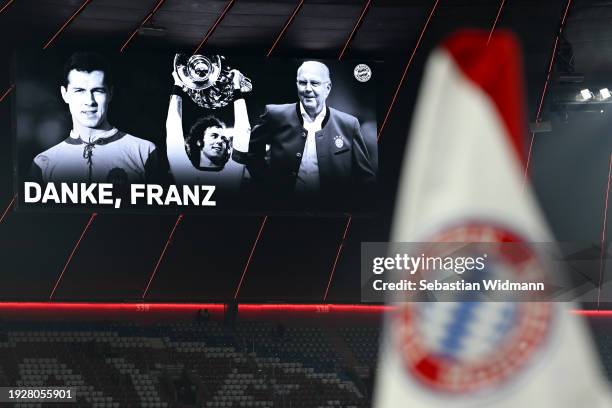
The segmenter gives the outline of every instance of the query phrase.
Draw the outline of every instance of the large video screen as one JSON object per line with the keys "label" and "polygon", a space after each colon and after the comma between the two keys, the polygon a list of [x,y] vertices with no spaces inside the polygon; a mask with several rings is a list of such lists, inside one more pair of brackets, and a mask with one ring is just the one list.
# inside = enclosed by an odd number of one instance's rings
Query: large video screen
{"label": "large video screen", "polygon": [[376,101],[376,76],[379,64],[369,61],[340,62],[319,60],[257,59],[218,54],[134,53],[124,56],[91,50],[66,50],[55,52],[22,52],[15,57],[16,102],[14,107],[15,175],[19,210],[122,212],[129,211],[194,211],[200,214],[273,211],[277,213],[374,213],[378,167]]}

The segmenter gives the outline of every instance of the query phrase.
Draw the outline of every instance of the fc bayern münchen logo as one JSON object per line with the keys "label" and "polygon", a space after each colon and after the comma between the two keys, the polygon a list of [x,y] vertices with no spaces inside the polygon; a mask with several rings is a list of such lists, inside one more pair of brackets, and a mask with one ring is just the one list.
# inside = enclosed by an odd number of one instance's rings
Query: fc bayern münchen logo
{"label": "fc bayern m\u00fcnchen logo", "polygon": [[354,75],[356,79],[360,82],[365,82],[369,81],[372,75],[372,72],[369,66],[365,64],[359,64],[355,66],[354,71]]}
{"label": "fc bayern m\u00fcnchen logo", "polygon": [[[464,301],[460,302],[426,302],[402,303],[391,320],[394,336],[393,342],[401,358],[402,366],[416,382],[433,391],[446,393],[450,396],[478,393],[497,388],[514,379],[528,368],[550,337],[554,314],[553,305],[547,302],[487,302]],[[537,255],[530,245],[517,234],[498,227],[481,224],[470,224],[450,229],[434,237],[430,242],[451,243],[466,242],[483,243],[489,252],[489,257],[498,259],[497,264],[486,268],[501,268],[507,273],[522,274],[525,262],[533,262]],[[504,243],[521,243],[522,257],[508,256]]]}
{"label": "fc bayern m\u00fcnchen logo", "polygon": [[341,135],[337,135],[334,137],[334,141],[336,148],[340,149],[344,146],[344,142]]}

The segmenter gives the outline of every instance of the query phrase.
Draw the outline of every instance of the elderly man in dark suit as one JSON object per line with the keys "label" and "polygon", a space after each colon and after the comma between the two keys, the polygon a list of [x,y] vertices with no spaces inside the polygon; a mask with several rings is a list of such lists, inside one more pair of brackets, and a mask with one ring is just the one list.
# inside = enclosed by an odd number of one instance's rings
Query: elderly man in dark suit
{"label": "elderly man in dark suit", "polygon": [[[356,192],[362,188],[370,188],[375,181],[376,175],[362,136],[358,119],[348,114],[326,106],[326,100],[331,90],[332,86],[328,67],[320,62],[306,60],[297,71],[297,90],[299,99],[298,103],[278,105],[268,105],[258,124],[252,130],[248,156],[243,158],[254,182],[260,182],[267,186],[272,199],[294,198],[305,199],[347,198],[346,193]],[[270,145],[269,160],[266,160],[266,145]]]}

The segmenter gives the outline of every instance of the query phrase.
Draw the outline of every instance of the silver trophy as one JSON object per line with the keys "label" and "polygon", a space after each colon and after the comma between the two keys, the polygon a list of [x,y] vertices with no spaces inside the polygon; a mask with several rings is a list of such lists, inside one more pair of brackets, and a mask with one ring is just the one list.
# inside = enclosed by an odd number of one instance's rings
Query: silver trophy
{"label": "silver trophy", "polygon": [[[208,109],[216,109],[224,107],[233,101],[234,90],[231,72],[232,68],[225,63],[225,57],[220,55],[210,55],[212,56],[198,55],[188,56],[184,54],[176,54],[174,60],[174,68],[183,86],[184,91],[188,94],[195,103],[201,107]],[[240,83],[242,92],[244,93],[252,91],[252,84],[250,79],[241,74]]]}

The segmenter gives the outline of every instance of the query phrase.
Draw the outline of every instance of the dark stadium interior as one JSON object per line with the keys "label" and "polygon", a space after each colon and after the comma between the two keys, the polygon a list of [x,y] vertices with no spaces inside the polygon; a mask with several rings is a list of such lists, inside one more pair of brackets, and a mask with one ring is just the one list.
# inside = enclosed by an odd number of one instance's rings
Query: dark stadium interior
{"label": "dark stadium interior", "polygon": [[[278,0],[274,1],[176,0],[0,0],[0,30],[4,62],[0,67],[0,127],[3,136],[0,154],[0,256],[3,262],[0,287],[0,385],[71,385],[79,388],[78,406],[121,407],[313,407],[320,406],[369,407],[382,322],[382,306],[348,306],[360,303],[360,243],[388,240],[399,168],[404,153],[412,114],[426,58],[441,40],[459,28],[508,29],[516,33],[523,51],[527,115],[532,129],[551,128],[534,134],[530,170],[535,190],[557,240],[584,243],[581,259],[598,263],[610,253],[604,224],[612,140],[608,137],[612,114],[607,105],[569,104],[568,97],[583,88],[608,86],[612,64],[610,51],[612,3],[601,0],[405,0]],[[11,211],[15,195],[11,57],[21,49],[85,48],[94,42],[122,54],[195,49],[206,39],[201,51],[260,57],[360,59],[385,61],[377,95],[379,131],[386,113],[390,113],[380,134],[380,215],[369,217],[257,214],[216,215],[140,213],[129,214],[43,213]],[[605,369],[612,380],[612,341],[609,316],[588,319]],[[121,303],[126,305],[46,307],[47,303],[22,305],[1,302],[79,302]],[[161,302],[204,304],[175,309],[154,304]],[[601,306],[612,305],[612,288],[606,287]],[[609,263],[604,263],[605,283],[612,272]],[[79,10],[57,37],[53,35]],[[292,309],[294,303],[310,305]]]}
{"label": "dark stadium interior", "polygon": [[[258,216],[203,216],[188,214],[179,223],[146,297],[150,300],[232,300],[264,216],[269,215],[243,281],[238,300],[255,302],[272,300],[310,302],[329,302],[359,302],[359,281],[355,279],[360,242],[386,240],[393,207],[393,194],[424,62],[430,50],[455,29],[467,27],[491,30],[500,5],[499,1],[440,1],[426,26],[434,2],[373,1],[342,56],[344,60],[359,58],[385,61],[378,94],[379,127],[411,55],[415,52],[384,129],[380,134],[380,178],[383,194],[379,197],[380,217],[353,218],[343,241],[347,217],[324,218],[303,216],[279,217],[269,213]],[[57,300],[139,300],[177,219],[176,215],[100,214],[94,219],[69,264],[53,298]],[[276,43],[270,57],[338,58],[365,3],[360,1],[341,2],[305,1],[281,38],[281,30],[299,2],[260,2],[244,0],[235,2],[206,41],[205,50],[264,57]],[[46,300],[90,217],[86,214],[35,214],[14,212],[3,219],[3,258],[7,267],[0,299]],[[597,154],[582,171],[600,174],[601,183],[577,181],[570,187],[552,174],[565,161],[549,160],[542,150],[552,136],[545,133],[533,146],[532,171],[547,214],[552,215],[552,227],[570,241],[599,242],[607,155],[594,145],[590,153]],[[528,118],[534,122],[556,34],[566,6],[563,1],[513,1],[504,6],[495,29],[511,29],[518,35],[524,54]],[[196,48],[228,3],[224,1],[166,1],[121,53],[152,51]],[[89,3],[48,47],[85,47],[90,43],[103,43],[118,52],[158,2],[149,1],[121,2],[96,0]],[[77,1],[17,1],[2,12],[5,56],[26,48],[41,49],[68,18],[84,3]],[[582,15],[594,12],[594,2],[574,2],[567,19],[568,31],[582,44],[598,40],[579,29],[570,30],[573,24],[584,25]],[[14,195],[12,149],[6,136],[2,176],[2,202],[8,204]],[[10,95],[1,108],[5,133],[10,135]],[[3,66],[3,90],[11,86],[10,63]],[[564,214],[589,214],[590,220],[571,221]],[[549,103],[546,99],[541,117],[547,119]],[[584,200],[586,189],[598,199]],[[336,263],[334,275],[328,290],[329,276]],[[587,61],[576,67],[586,73]],[[565,196],[559,205],[557,195]],[[586,205],[590,211],[579,211]],[[342,250],[336,258],[342,240]]]}

